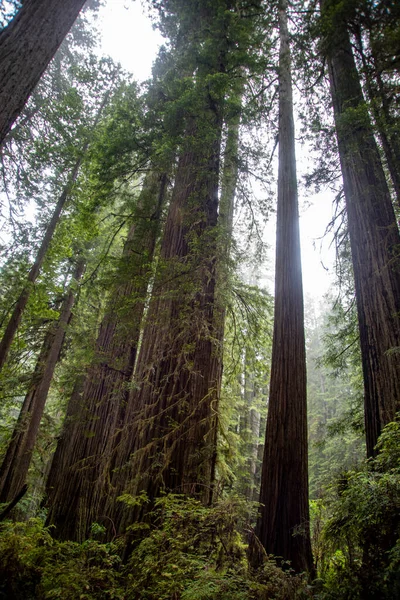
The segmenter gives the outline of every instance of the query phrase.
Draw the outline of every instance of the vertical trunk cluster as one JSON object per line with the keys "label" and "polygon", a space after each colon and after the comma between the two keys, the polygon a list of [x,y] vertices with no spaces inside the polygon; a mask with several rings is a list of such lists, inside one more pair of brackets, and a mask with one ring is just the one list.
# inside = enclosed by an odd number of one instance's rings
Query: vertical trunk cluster
{"label": "vertical trunk cluster", "polygon": [[[159,265],[146,322],[136,375],[138,390],[132,392],[126,417],[126,429],[116,455],[112,481],[117,496],[125,492],[136,495],[144,491],[151,500],[158,496],[161,490],[192,495],[207,503],[211,501],[216,445],[217,408],[221,374],[221,364],[217,331],[215,301],[216,232],[218,210],[218,187],[220,144],[222,123],[220,113],[206,96],[202,112],[189,120],[177,171],[160,253]],[[117,529],[121,531],[135,519],[141,517],[140,512],[113,501],[108,510]]]}
{"label": "vertical trunk cluster", "polygon": [[280,55],[279,62],[279,158],[277,224],[274,326],[269,403],[260,496],[262,506],[257,527],[257,534],[266,551],[291,562],[291,566],[297,571],[311,571],[312,560],[309,527],[307,445],[306,388],[306,368],[302,282],[296,168],[290,54],[286,8],[287,0],[281,0],[279,4]]}
{"label": "vertical trunk cluster", "polygon": [[109,492],[110,465],[113,453],[124,418],[129,389],[138,347],[141,324],[149,282],[152,271],[151,265],[159,229],[161,208],[165,197],[168,176],[152,171],[145,180],[125,247],[117,283],[101,326],[96,344],[95,358],[86,375],[84,383],[77,386],[70,400],[65,426],[57,447],[47,483],[47,493],[49,508],[48,522],[57,525],[55,534],[60,537],[82,540],[88,535],[92,521],[103,522],[103,506]]}
{"label": "vertical trunk cluster", "polygon": [[48,332],[45,338],[28,393],[24,400],[15,429],[0,468],[0,502],[9,502],[16,496],[25,483],[41,420],[56,365],[58,361],[65,337],[66,330],[71,317],[75,299],[75,291],[72,287],[81,279],[85,264],[83,259],[79,259],[73,279],[73,283],[62,305],[59,320]]}
{"label": "vertical trunk cluster", "polygon": [[[120,359],[118,370],[124,378],[109,369],[109,357],[102,373],[94,364],[85,382],[81,403],[75,393],[66,431],[59,445],[49,482],[50,510],[49,521],[57,526],[56,535],[81,539],[88,533],[92,521],[98,521],[113,529],[109,537],[122,532],[146,511],[135,502],[118,502],[119,496],[147,494],[151,502],[163,491],[188,494],[209,503],[212,499],[216,452],[217,416],[222,367],[221,355],[224,313],[216,299],[216,273],[219,259],[218,198],[223,110],[228,80],[225,74],[228,37],[225,29],[231,21],[230,3],[195,2],[199,13],[179,2],[168,7],[179,20],[178,46],[185,40],[185,72],[195,73],[191,82],[186,74],[184,97],[177,98],[176,107],[183,121],[174,185],[147,311],[132,379],[131,345],[135,339],[135,353],[138,347],[140,318],[130,309],[138,328],[134,333],[125,327],[118,336],[112,324],[116,310],[112,305],[104,326],[105,344]],[[235,165],[231,165],[228,195],[232,199],[232,182],[236,177]],[[232,213],[229,204],[226,215],[227,230],[231,229]],[[229,144],[237,145],[237,126],[234,127]],[[132,272],[126,285],[135,287],[136,274]],[[228,251],[229,243],[224,250],[224,258]]]}
{"label": "vertical trunk cluster", "polygon": [[11,128],[12,124],[20,113],[32,91],[64,38],[73,24],[86,0],[70,0],[66,1],[52,0],[25,0],[21,9],[7,27],[0,34],[0,145]]}
{"label": "vertical trunk cluster", "polygon": [[[400,238],[390,194],[364,99],[348,33],[344,19],[339,17],[335,23],[335,33],[326,41],[331,91],[344,187],[355,284],[364,382],[366,439],[368,456],[374,456],[376,442],[383,427],[394,418],[400,407],[400,325]],[[323,1],[322,14],[329,18],[330,1]]]}

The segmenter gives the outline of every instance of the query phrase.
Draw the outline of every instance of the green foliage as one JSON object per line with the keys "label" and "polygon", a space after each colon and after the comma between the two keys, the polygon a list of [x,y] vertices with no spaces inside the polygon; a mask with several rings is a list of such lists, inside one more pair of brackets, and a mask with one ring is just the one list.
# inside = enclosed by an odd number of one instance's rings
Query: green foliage
{"label": "green foliage", "polygon": [[124,595],[120,583],[119,565],[120,561],[115,544],[101,544],[93,540],[87,540],[81,545],[70,542],[57,542],[51,537],[49,529],[45,528],[39,520],[32,519],[23,523],[6,523],[2,525],[0,532],[0,594],[5,594],[8,599],[68,600],[85,599],[124,599]]}
{"label": "green foliage", "polygon": [[249,569],[246,556],[246,546],[243,535],[247,527],[248,506],[243,501],[236,498],[223,500],[209,509],[194,499],[188,499],[180,495],[169,494],[156,500],[154,512],[149,516],[154,523],[149,535],[135,545],[127,566],[128,572],[128,600],[227,600],[300,598],[305,585],[303,581],[280,570],[272,560],[267,560],[260,572],[254,573]]}
{"label": "green foliage", "polygon": [[351,599],[366,598],[388,600],[399,596],[400,590],[400,564],[399,560],[400,530],[400,421],[396,420],[384,429],[377,446],[379,452],[376,458],[366,462],[363,469],[344,472],[333,484],[325,501],[325,522],[322,527],[319,542],[323,547],[323,560],[320,566],[320,576],[323,582],[320,598],[333,599],[347,598]]}
{"label": "green foliage", "polygon": [[312,303],[306,303],[306,324],[308,399],[309,463],[310,497],[314,500],[323,496],[325,487],[345,469],[353,468],[362,461],[365,454],[363,439],[363,404],[361,368],[354,301],[338,298],[332,307],[325,300],[317,309]]}
{"label": "green foliage", "polygon": [[[40,521],[32,519],[24,523],[5,522],[0,529],[0,594],[6,594],[7,599],[68,600],[84,599],[165,600],[290,600],[310,597],[305,581],[279,569],[270,557],[259,571],[254,572],[248,567],[244,537],[247,508],[243,502],[236,499],[225,500],[208,509],[195,500],[171,494],[158,499],[149,518],[151,522],[141,529],[142,539],[130,539],[131,551],[129,559],[123,564],[120,558],[122,547],[119,542],[106,544],[90,539],[80,544],[54,540],[49,529],[44,527]],[[92,527],[92,535],[102,535],[102,526],[96,523]]]}
{"label": "green foliage", "polygon": [[[230,295],[227,299],[227,311],[225,320],[224,367],[220,405],[218,475],[220,485],[246,497],[249,501],[258,499],[261,465],[261,449],[264,440],[267,405],[267,396],[272,335],[272,322],[273,302],[268,292],[254,285],[247,285],[235,279]],[[248,503],[248,514],[252,513],[251,502]]]}

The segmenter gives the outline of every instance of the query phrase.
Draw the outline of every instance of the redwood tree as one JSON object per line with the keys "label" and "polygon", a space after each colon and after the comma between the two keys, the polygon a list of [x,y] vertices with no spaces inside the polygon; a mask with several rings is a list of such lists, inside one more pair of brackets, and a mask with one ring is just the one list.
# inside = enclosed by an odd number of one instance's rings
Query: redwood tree
{"label": "redwood tree", "polygon": [[374,455],[377,441],[383,427],[395,418],[395,414],[400,408],[400,287],[400,237],[391,198],[374,135],[366,103],[364,99],[349,37],[345,16],[336,0],[322,2],[323,25],[325,34],[324,48],[328,61],[330,84],[345,196],[356,294],[364,384],[365,425],[368,457]]}
{"label": "redwood tree", "polygon": [[[115,502],[115,498],[124,493],[135,496],[145,491],[151,502],[163,491],[190,494],[209,504],[212,498],[216,451],[217,415],[221,375],[220,336],[221,311],[217,308],[215,299],[219,172],[224,100],[228,79],[224,73],[226,65],[226,31],[231,15],[226,9],[230,2],[214,3],[195,2],[197,10],[192,6],[188,21],[202,42],[194,54],[196,74],[190,89],[186,80],[183,115],[185,126],[172,196],[162,241],[158,270],[155,280],[135,376],[137,390],[131,391],[121,443],[116,452],[111,479],[115,492],[106,512],[119,532],[143,514],[140,508],[121,502]],[[184,5],[178,7],[182,12],[188,9]]]}
{"label": "redwood tree", "polygon": [[0,145],[11,128],[41,76],[77,17],[86,0],[70,0],[66,1],[52,0],[24,0],[21,8],[12,21],[0,33]]}
{"label": "redwood tree", "polygon": [[52,239],[64,207],[70,195],[71,189],[77,178],[81,163],[83,158],[79,158],[76,162],[68,181],[60,195],[50,220],[47,227],[33,264],[27,276],[27,282],[16,301],[11,314],[0,343],[0,373],[6,361],[10,348],[22,319],[23,314],[26,307],[35,282],[40,272],[45,257]]}
{"label": "redwood tree", "polygon": [[[200,136],[197,123],[190,126],[179,163],[169,212],[162,241],[159,272],[156,278],[143,336],[136,377],[139,390],[131,393],[121,445],[116,454],[112,482],[116,487],[116,493],[128,492],[134,496],[144,490],[151,499],[159,495],[161,489],[195,495],[207,502],[211,499],[211,486],[215,456],[216,416],[220,377],[220,357],[215,342],[214,306],[215,278],[215,238],[218,202],[219,147],[221,127],[218,114],[211,109],[208,113],[207,130],[203,121]],[[113,501],[109,513],[118,530],[128,524],[133,517],[130,510],[125,511]]]}
{"label": "redwood tree", "polygon": [[118,443],[119,432],[124,420],[130,380],[133,373],[148,285],[152,272],[152,261],[159,230],[160,216],[167,188],[167,175],[151,171],[146,178],[134,214],[134,219],[124,248],[124,252],[97,339],[94,359],[86,374],[84,383],[77,386],[71,397],[67,412],[68,416],[54,456],[47,484],[48,522],[57,525],[55,534],[60,537],[82,540],[89,534],[91,522],[103,520],[103,504],[107,499],[109,479],[114,446]]}
{"label": "redwood tree", "polygon": [[260,495],[261,508],[257,528],[257,534],[266,551],[291,562],[291,566],[297,571],[311,571],[312,559],[309,526],[306,382],[306,367],[303,298],[300,247],[297,185],[289,36],[287,24],[287,0],[279,0],[279,30],[280,42],[279,65],[279,156],[275,287],[275,308],[270,389]]}

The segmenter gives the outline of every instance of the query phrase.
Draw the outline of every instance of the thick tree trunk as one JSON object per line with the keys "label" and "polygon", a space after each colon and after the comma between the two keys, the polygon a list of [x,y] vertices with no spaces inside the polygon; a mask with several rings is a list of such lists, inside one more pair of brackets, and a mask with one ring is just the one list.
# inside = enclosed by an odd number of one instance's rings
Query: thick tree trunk
{"label": "thick tree trunk", "polygon": [[[389,191],[362,91],[345,22],[337,21],[333,39],[328,40],[327,46],[329,73],[339,151],[343,178],[356,293],[364,381],[366,438],[368,456],[374,456],[376,443],[382,429],[387,423],[393,420],[400,407],[400,301],[400,238]],[[324,2],[322,6],[323,11],[328,3]]]}
{"label": "thick tree trunk", "polygon": [[270,391],[260,495],[261,508],[257,529],[257,534],[266,551],[291,562],[291,566],[297,571],[312,571],[312,559],[309,526],[306,383],[306,368],[303,301],[296,168],[290,53],[286,10],[287,0],[281,0],[279,6],[280,53],[279,66],[279,158],[277,224],[274,325]]}
{"label": "thick tree trunk", "polygon": [[[124,435],[116,456],[113,475],[116,496],[126,492],[135,495],[145,491],[151,502],[163,491],[187,494],[198,498],[208,504],[211,500],[216,448],[217,405],[219,396],[221,373],[219,333],[218,311],[215,306],[215,284],[218,202],[218,188],[221,130],[221,119],[218,109],[210,105],[208,96],[195,118],[191,117],[183,145],[162,243],[159,267],[145,327],[136,376],[139,389],[131,394]],[[114,501],[109,505],[109,513],[118,531],[122,531],[145,512]]]}
{"label": "thick tree trunk", "polygon": [[[67,327],[70,320],[75,299],[75,292],[72,286],[62,305],[60,317],[56,325],[51,327],[45,338],[32,380],[30,388],[26,396],[15,428],[0,469],[0,502],[8,502],[13,499],[25,483],[42,416],[56,365],[58,361],[63,344]],[[84,269],[84,262],[82,258],[78,263],[73,279],[73,286],[81,279]]]}
{"label": "thick tree trunk", "polygon": [[56,525],[55,536],[63,538],[82,540],[86,538],[94,521],[109,525],[109,521],[104,521],[103,506],[109,492],[109,480],[114,447],[118,442],[119,432],[123,424],[130,382],[134,368],[147,292],[152,270],[152,261],[159,230],[160,216],[166,192],[167,176],[154,173],[147,175],[125,246],[116,286],[101,326],[96,345],[95,359],[88,371],[81,393],[75,393],[71,399],[71,407],[68,411],[69,415],[57,447],[50,472],[47,488],[49,511],[48,522]]}
{"label": "thick tree trunk", "polygon": [[56,51],[73,24],[84,4],[85,0],[25,0],[21,9],[7,27],[0,34],[0,146],[11,127],[13,123],[22,110],[27,100]]}

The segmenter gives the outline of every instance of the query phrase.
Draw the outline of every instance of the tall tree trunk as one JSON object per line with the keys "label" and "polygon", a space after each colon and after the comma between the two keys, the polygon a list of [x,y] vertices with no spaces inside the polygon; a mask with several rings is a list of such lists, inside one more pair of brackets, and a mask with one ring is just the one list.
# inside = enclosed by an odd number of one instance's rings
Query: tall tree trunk
{"label": "tall tree trunk", "polygon": [[7,27],[0,32],[0,146],[11,128],[12,124],[20,113],[42,74],[77,17],[86,0],[25,0],[21,9]]}
{"label": "tall tree trunk", "polygon": [[[237,114],[232,115],[230,120],[227,124],[227,131],[223,156],[223,166],[222,170],[218,220],[218,231],[219,241],[217,253],[218,258],[215,267],[216,276],[214,322],[214,342],[216,346],[218,359],[221,363],[216,366],[217,377],[222,378],[223,364],[223,355],[226,309],[226,302],[225,297],[228,292],[227,284],[230,280],[229,274],[231,266],[230,259],[232,242],[235,199],[239,169],[238,165],[239,135],[241,113],[239,109]],[[218,428],[216,419],[214,429],[214,439],[212,443],[214,447],[214,455],[212,459],[211,483],[210,504],[213,498],[213,490],[215,482],[215,471],[217,460],[217,436]],[[240,83],[236,92],[237,99],[241,99],[243,92],[243,84]],[[219,398],[221,381],[219,380],[216,400],[219,405]]]}
{"label": "tall tree trunk", "polygon": [[108,487],[113,449],[118,442],[119,432],[123,424],[130,382],[134,368],[147,292],[152,270],[152,261],[159,230],[160,216],[166,193],[167,175],[154,172],[146,177],[134,216],[134,223],[131,228],[124,249],[124,254],[117,277],[117,283],[101,326],[96,345],[95,358],[87,373],[82,391],[73,393],[68,417],[56,450],[49,476],[47,488],[49,511],[48,522],[56,525],[55,535],[62,538],[76,539],[81,541],[87,537],[92,521],[103,522],[103,505],[109,492]]}
{"label": "tall tree trunk", "polygon": [[[400,291],[400,266],[399,262],[400,238],[389,191],[362,91],[345,22],[339,17],[336,23],[334,36],[326,42],[330,83],[344,187],[356,293],[364,383],[365,419],[367,450],[368,456],[374,456],[376,443],[382,429],[387,423],[393,420],[400,407]],[[330,6],[330,2],[322,2],[322,13]]]}
{"label": "tall tree trunk", "polygon": [[7,502],[13,499],[25,483],[42,416],[56,365],[58,361],[65,337],[66,329],[70,320],[75,299],[75,292],[74,287],[81,278],[84,270],[84,259],[79,259],[73,278],[73,283],[62,305],[59,319],[56,325],[51,326],[45,338],[35,370],[29,390],[26,396],[20,412],[19,417],[0,469],[0,502]]}
{"label": "tall tree trunk", "polygon": [[[221,374],[220,345],[218,337],[219,325],[216,325],[215,288],[219,168],[222,121],[219,108],[203,90],[198,93],[206,96],[198,114],[190,117],[178,165],[175,183],[161,247],[160,260],[143,336],[136,377],[139,389],[131,394],[123,439],[115,460],[113,478],[116,496],[126,492],[135,495],[145,491],[152,502],[162,490],[192,495],[207,503],[211,501],[216,448],[216,423]],[[114,501],[109,507],[109,513],[118,531],[123,531],[128,524],[142,516],[142,511]]]}
{"label": "tall tree trunk", "polygon": [[297,571],[312,571],[312,560],[309,525],[308,488],[307,415],[306,404],[306,367],[303,300],[295,149],[291,73],[291,63],[287,22],[287,0],[281,0],[279,4],[279,25],[280,45],[279,68],[279,155],[275,295],[275,309],[270,390],[260,496],[261,507],[257,530],[257,534],[266,551],[291,562],[291,566]]}

